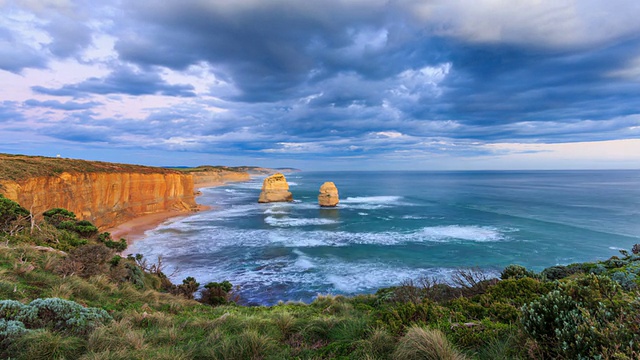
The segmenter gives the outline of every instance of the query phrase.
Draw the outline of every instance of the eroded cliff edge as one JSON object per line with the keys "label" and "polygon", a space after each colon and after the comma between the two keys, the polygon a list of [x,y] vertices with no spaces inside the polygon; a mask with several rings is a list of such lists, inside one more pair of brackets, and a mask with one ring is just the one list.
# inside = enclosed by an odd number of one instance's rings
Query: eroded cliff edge
{"label": "eroded cliff edge", "polygon": [[90,221],[102,229],[110,228],[137,217],[149,214],[172,211],[179,212],[197,211],[194,188],[219,185],[225,182],[248,180],[249,175],[242,172],[217,168],[181,171],[162,168],[67,159],[0,154],[0,192],[8,198],[17,202],[37,216],[49,209],[57,207],[64,208],[74,212],[81,219]]}

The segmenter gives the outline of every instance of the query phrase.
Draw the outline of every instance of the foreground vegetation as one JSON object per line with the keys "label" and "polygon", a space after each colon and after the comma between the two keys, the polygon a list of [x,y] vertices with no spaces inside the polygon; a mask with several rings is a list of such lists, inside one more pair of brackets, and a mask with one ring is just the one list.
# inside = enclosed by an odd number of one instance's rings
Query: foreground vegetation
{"label": "foreground vegetation", "polygon": [[350,297],[320,296],[310,304],[289,302],[270,307],[248,307],[236,305],[231,284],[224,282],[206,284],[198,295],[193,296],[200,287],[195,278],[187,278],[179,285],[171,284],[163,272],[161,260],[150,261],[140,256],[121,257],[117,255],[126,245],[63,209],[53,209],[45,213],[43,222],[34,222],[27,210],[0,196],[0,358],[31,359],[434,359],[640,359],[640,301],[638,294],[640,267],[640,246],[606,261],[551,267],[538,274],[516,265],[507,266],[499,279],[492,279],[477,269],[460,270],[448,285],[431,278],[415,279],[373,294]]}

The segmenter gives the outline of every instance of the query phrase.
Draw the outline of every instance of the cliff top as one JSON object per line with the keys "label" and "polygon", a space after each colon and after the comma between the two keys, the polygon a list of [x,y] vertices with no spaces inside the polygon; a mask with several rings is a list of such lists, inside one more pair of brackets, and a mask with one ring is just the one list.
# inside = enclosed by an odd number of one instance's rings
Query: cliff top
{"label": "cliff top", "polygon": [[12,180],[16,181],[33,177],[50,176],[56,176],[64,172],[73,173],[101,172],[114,173],[130,172],[141,173],[176,173],[175,170],[163,168],[138,165],[81,160],[75,159],[5,154],[0,154],[0,180]]}
{"label": "cliff top", "polygon": [[188,173],[199,172],[220,172],[224,171],[239,172],[246,172],[242,168],[238,167],[218,166],[204,165],[196,167],[170,167],[169,169],[175,170]]}

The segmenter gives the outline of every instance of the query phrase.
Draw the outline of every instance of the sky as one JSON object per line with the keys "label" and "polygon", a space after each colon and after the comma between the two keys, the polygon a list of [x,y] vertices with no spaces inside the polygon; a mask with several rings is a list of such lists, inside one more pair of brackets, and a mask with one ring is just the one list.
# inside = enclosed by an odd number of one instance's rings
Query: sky
{"label": "sky", "polygon": [[321,1],[241,0],[101,0],[0,0],[0,152],[88,159],[161,166],[244,165],[300,168],[306,170],[422,170],[538,169],[640,169],[640,2],[633,0],[325,0]]}

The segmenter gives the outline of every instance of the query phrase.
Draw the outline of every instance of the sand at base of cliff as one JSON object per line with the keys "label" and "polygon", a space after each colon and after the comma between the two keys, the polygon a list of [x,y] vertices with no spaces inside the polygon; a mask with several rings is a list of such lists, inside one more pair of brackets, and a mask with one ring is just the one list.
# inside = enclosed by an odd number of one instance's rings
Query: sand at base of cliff
{"label": "sand at base of cliff", "polygon": [[[191,212],[167,211],[169,212],[163,212],[144,215],[130,220],[106,231],[111,233],[112,238],[115,240],[122,238],[126,239],[128,244],[131,245],[136,240],[138,240],[144,237],[146,231],[157,227],[170,219],[175,220],[194,214]],[[198,210],[200,211],[210,209],[210,207],[202,205],[199,205]]]}

